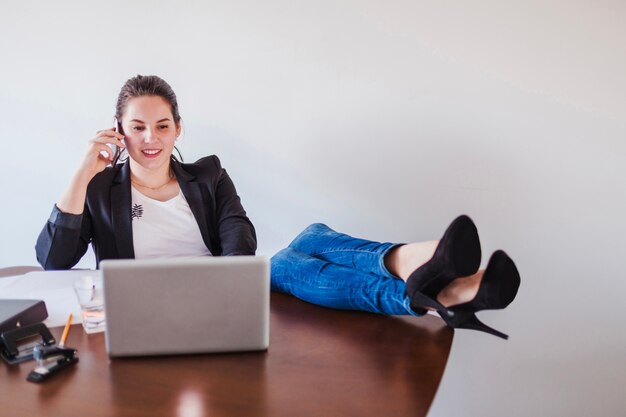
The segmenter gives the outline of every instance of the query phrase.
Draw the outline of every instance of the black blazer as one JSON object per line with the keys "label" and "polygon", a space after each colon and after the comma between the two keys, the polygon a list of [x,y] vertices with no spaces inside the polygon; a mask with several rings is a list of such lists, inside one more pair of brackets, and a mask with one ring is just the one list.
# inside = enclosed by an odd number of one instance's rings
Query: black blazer
{"label": "black blazer", "polygon": [[[88,186],[84,211],[81,215],[63,213],[54,205],[50,218],[40,233],[36,245],[37,259],[44,269],[71,269],[86,252],[90,242],[96,255],[97,267],[102,259],[135,258],[132,233],[130,167],[128,161],[107,168],[92,179]],[[214,256],[231,255],[254,255],[256,250],[256,235],[254,227],[242,206],[233,183],[216,155],[203,158],[192,164],[184,164],[172,159],[172,168],[181,189],[199,226],[204,243]]]}

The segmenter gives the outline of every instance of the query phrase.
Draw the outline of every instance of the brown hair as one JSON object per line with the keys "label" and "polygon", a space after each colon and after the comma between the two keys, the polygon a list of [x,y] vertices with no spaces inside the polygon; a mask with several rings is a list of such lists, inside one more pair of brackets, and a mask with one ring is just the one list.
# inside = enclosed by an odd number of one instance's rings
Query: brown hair
{"label": "brown hair", "polygon": [[[174,121],[178,126],[181,120],[176,95],[171,87],[166,81],[155,75],[150,75],[146,76],[138,75],[127,80],[122,87],[117,100],[115,116],[120,123],[118,128],[120,133],[124,134],[123,129],[121,125],[122,117],[130,100],[137,97],[148,96],[157,96],[162,98],[168,102],[170,106]],[[115,166],[119,159],[122,152],[118,147],[111,165]],[[182,156],[176,146],[175,148],[182,161]],[[176,158],[172,155],[175,160]]]}

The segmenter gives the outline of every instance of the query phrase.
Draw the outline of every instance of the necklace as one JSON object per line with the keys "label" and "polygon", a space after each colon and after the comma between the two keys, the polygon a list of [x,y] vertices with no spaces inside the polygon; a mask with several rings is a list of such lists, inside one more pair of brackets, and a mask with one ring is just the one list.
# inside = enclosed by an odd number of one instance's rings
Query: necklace
{"label": "necklace", "polygon": [[164,187],[170,183],[173,178],[173,176],[171,170],[170,171],[168,181],[163,184],[159,186],[155,187],[151,187],[141,184],[134,180],[132,174],[131,177],[131,183],[137,186],[155,191],[160,189]]}

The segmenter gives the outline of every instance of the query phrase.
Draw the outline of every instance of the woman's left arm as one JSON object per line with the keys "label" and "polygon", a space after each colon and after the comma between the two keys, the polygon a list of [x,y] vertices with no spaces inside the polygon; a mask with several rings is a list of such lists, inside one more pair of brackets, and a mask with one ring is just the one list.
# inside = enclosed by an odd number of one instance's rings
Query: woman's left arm
{"label": "woman's left arm", "polygon": [[[254,255],[257,247],[256,233],[253,225],[246,213],[237,194],[235,187],[226,170],[218,166],[219,177],[215,192],[218,233],[223,256],[240,255]],[[218,165],[220,161],[216,161]]]}

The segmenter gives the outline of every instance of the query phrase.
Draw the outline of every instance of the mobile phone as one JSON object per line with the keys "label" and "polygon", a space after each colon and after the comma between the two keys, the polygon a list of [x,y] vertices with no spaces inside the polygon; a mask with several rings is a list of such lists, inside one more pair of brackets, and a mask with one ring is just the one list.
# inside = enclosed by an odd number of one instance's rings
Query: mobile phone
{"label": "mobile phone", "polygon": [[[117,118],[118,117],[114,117],[114,131],[117,133],[119,133],[121,129],[120,124]],[[109,144],[109,145],[112,149],[114,156],[117,151],[117,146],[113,144]]]}
{"label": "mobile phone", "polygon": [[[112,164],[116,162],[119,156],[119,152],[120,152],[116,144],[109,144],[107,145],[111,148],[113,155],[113,159]],[[121,132],[121,125],[118,120],[117,117],[114,117],[114,131],[117,133]]]}
{"label": "mobile phone", "polygon": [[121,125],[117,117],[114,117],[115,131],[115,132],[120,133],[122,129],[121,130]]}

